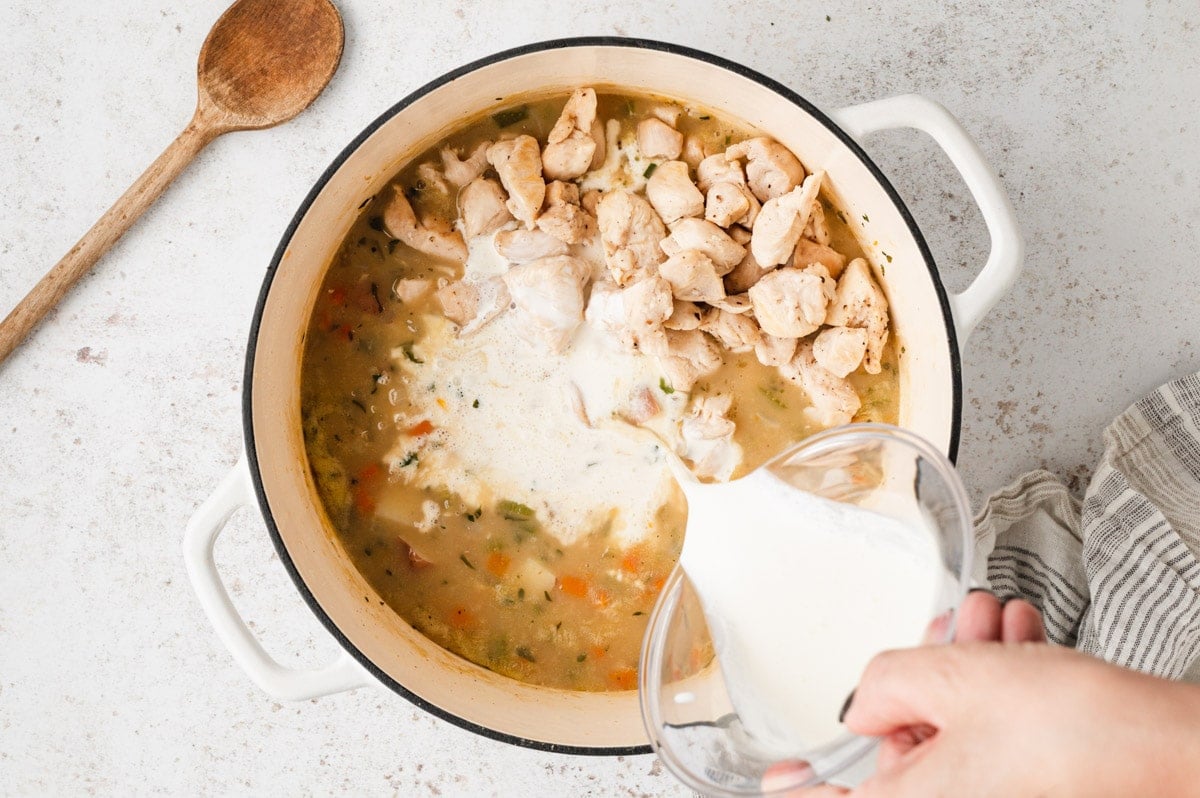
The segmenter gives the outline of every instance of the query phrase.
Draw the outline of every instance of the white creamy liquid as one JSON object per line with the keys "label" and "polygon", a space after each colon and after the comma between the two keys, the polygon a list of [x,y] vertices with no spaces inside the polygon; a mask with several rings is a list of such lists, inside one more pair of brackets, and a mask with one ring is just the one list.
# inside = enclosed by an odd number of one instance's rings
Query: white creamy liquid
{"label": "white creamy liquid", "polygon": [[722,484],[685,483],[689,520],[680,563],[699,594],[733,706],[748,732],[768,750],[784,756],[828,743],[845,731],[837,716],[871,657],[885,649],[915,645],[921,640],[946,577],[930,532],[872,511],[824,499],[792,487],[762,468],[740,480]]}

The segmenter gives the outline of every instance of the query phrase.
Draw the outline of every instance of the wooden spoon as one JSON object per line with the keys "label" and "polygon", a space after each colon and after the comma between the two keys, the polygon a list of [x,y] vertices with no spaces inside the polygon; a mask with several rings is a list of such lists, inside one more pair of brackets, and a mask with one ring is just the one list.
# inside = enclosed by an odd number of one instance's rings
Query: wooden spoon
{"label": "wooden spoon", "polygon": [[218,19],[202,46],[198,63],[198,97],[196,109],[188,126],[57,264],[37,284],[0,325],[0,363],[8,356],[52,307],[135,222],[205,146],[221,134],[236,130],[267,128],[291,119],[308,106],[328,84],[341,58],[345,34],[339,13],[329,0],[238,0]]}

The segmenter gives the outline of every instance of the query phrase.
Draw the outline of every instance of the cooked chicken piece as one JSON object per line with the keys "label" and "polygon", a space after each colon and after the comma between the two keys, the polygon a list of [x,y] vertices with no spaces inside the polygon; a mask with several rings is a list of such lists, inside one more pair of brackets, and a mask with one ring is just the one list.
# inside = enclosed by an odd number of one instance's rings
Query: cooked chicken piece
{"label": "cooked chicken piece", "polygon": [[567,101],[560,116],[548,136],[546,147],[542,153],[542,165],[545,176],[552,179],[571,179],[581,176],[591,167],[596,148],[596,141],[592,136],[592,127],[596,120],[596,92],[590,88],[581,88],[574,91]]}
{"label": "cooked chicken piece", "polygon": [[750,203],[743,191],[743,187],[733,183],[725,182],[714,183],[708,190],[703,218],[721,227],[727,227],[747,215],[750,209]]}
{"label": "cooked chicken piece", "polygon": [[546,188],[545,205],[550,206],[561,204],[580,205],[580,191],[578,183],[556,180],[547,184]]}
{"label": "cooked chicken piece", "polygon": [[827,327],[819,332],[813,342],[813,354],[816,362],[828,371],[839,377],[844,377],[859,367],[866,352],[868,335],[866,329],[843,327]]}
{"label": "cooked chicken piece", "polygon": [[461,263],[467,260],[467,249],[461,233],[443,228],[447,225],[437,223],[432,220],[422,222],[418,221],[411,205],[401,189],[397,186],[392,193],[392,197],[383,211],[383,223],[389,234],[417,250],[430,255]]}
{"label": "cooked chicken piece", "polygon": [[623,415],[626,420],[636,425],[641,425],[658,415],[662,410],[653,389],[643,386],[630,395],[627,407]]}
{"label": "cooked chicken piece", "polygon": [[817,172],[805,179],[802,185],[785,194],[766,201],[759,212],[752,234],[751,249],[757,261],[763,265],[782,265],[792,254],[808,220],[813,202],[819,191],[823,173]]}
{"label": "cooked chicken piece", "polygon": [[546,209],[538,218],[537,225],[539,229],[568,244],[580,243],[590,238],[595,233],[595,219],[579,206],[579,190],[577,184],[555,181],[547,185]]}
{"label": "cooked chicken piece", "polygon": [[737,243],[723,230],[711,222],[695,218],[684,218],[671,225],[671,235],[661,240],[661,250],[668,255],[674,255],[689,249],[698,250],[708,256],[714,264],[718,275],[724,275],[731,271],[744,257],[746,249]]}
{"label": "cooked chicken piece", "polygon": [[705,312],[699,329],[713,336],[728,352],[739,353],[753,351],[761,338],[761,332],[750,316],[737,314],[715,307]]}
{"label": "cooked chicken piece", "polygon": [[808,223],[804,232],[804,237],[810,238],[818,244],[824,246],[829,246],[831,239],[831,233],[826,220],[824,207],[818,198],[813,204]]}
{"label": "cooked chicken piece", "polygon": [[662,323],[670,317],[673,308],[669,284],[660,277],[654,276],[639,281],[624,289],[611,282],[601,282],[593,285],[584,318],[594,327],[613,333],[621,348],[630,351],[648,351],[653,354],[665,350],[665,339],[662,333]]}
{"label": "cooked chicken piece", "polygon": [[798,241],[792,259],[794,265],[801,267],[815,263],[824,265],[832,277],[837,278],[841,275],[846,263],[846,257],[830,247],[802,237]]}
{"label": "cooked chicken piece", "polygon": [[657,265],[666,258],[659,245],[666,235],[666,229],[652,206],[642,196],[623,190],[605,192],[597,206],[597,220],[604,248],[606,262],[614,280],[620,285],[626,285],[635,280],[654,275]]}
{"label": "cooked chicken piece", "polygon": [[752,303],[747,293],[729,295],[719,300],[713,300],[710,304],[725,311],[738,315],[749,314],[752,310]]}
{"label": "cooked chicken piece", "polygon": [[584,304],[583,289],[592,271],[587,262],[578,258],[561,255],[541,258],[512,268],[503,275],[503,279],[518,310],[533,322],[534,330],[555,354],[564,351],[574,331],[583,320]]}
{"label": "cooked chicken piece", "polygon": [[882,367],[882,353],[888,338],[888,304],[883,292],[873,278],[869,267],[864,259],[858,258],[849,263],[837,283],[836,294],[830,306],[826,320],[827,324],[866,329],[868,335],[863,367],[868,374],[879,374]]}
{"label": "cooked chicken piece", "polygon": [[745,256],[730,273],[724,276],[724,283],[727,294],[736,294],[746,292],[752,287],[765,275],[773,271],[775,267],[763,267],[755,260],[752,251],[747,249]]}
{"label": "cooked chicken piece", "polygon": [[483,174],[488,165],[487,152],[492,143],[488,141],[479,143],[465,160],[460,160],[457,153],[449,147],[444,147],[441,152],[441,158],[446,179],[452,184],[458,187],[464,186]]}
{"label": "cooked chicken piece", "polygon": [[703,311],[694,302],[674,300],[671,316],[663,323],[664,327],[674,330],[691,330],[700,328]]}
{"label": "cooked chicken piece", "polygon": [[661,158],[669,160],[678,159],[682,151],[683,135],[658,118],[651,117],[642,120],[637,127],[636,137],[639,154],[644,158]]}
{"label": "cooked chicken piece", "polygon": [[697,168],[702,161],[713,154],[713,147],[701,137],[694,134],[685,136],[681,159],[689,165],[693,169]]}
{"label": "cooked chicken piece", "polygon": [[806,408],[805,413],[810,415],[825,428],[849,423],[861,406],[861,400],[848,381],[831,373],[817,363],[813,354],[813,342],[803,341],[798,345],[796,354],[790,362],[779,369],[781,375],[799,385],[806,393],[812,403],[812,408]]}
{"label": "cooked chicken piece", "polygon": [[508,290],[502,278],[497,276],[476,282],[459,281],[445,285],[437,290],[436,296],[442,306],[445,317],[460,326],[459,336],[468,335],[480,329],[507,308],[511,301]]}
{"label": "cooked chicken piece", "polygon": [[600,168],[606,160],[607,148],[606,130],[604,124],[598,119],[591,124],[590,133],[592,138],[596,145],[594,154],[589,165],[589,170],[595,170]]}
{"label": "cooked chicken piece", "polygon": [[784,338],[763,334],[755,346],[755,354],[761,364],[771,367],[779,367],[789,362],[794,356],[799,339],[791,338]]}
{"label": "cooked chicken piece", "polygon": [[551,235],[567,244],[577,244],[591,238],[595,231],[595,220],[578,205],[570,204],[553,205],[538,217],[537,225],[540,230]]}
{"label": "cooked chicken piece", "polygon": [[692,471],[699,477],[727,481],[741,462],[743,453],[740,445],[733,441],[735,425],[727,416],[731,407],[731,397],[725,395],[696,397],[691,410],[681,423],[681,436],[684,449],[682,455],[692,462]]}
{"label": "cooked chicken piece", "polygon": [[748,187],[742,186],[741,190],[748,202],[749,207],[745,214],[740,218],[734,221],[738,224],[748,230],[753,230],[762,207],[758,199]]}
{"label": "cooked chicken piece", "polygon": [[654,117],[660,120],[674,129],[677,125],[678,119],[682,111],[680,107],[676,105],[666,104],[659,104],[650,109],[649,113]]}
{"label": "cooked chicken piece", "polygon": [[495,231],[513,218],[506,205],[507,196],[497,181],[491,179],[475,178],[460,190],[457,200],[464,235],[469,239]]}
{"label": "cooked chicken piece", "polygon": [[545,198],[545,183],[542,176],[542,162],[537,140],[528,135],[521,135],[513,139],[495,143],[487,151],[488,160],[496,170],[505,189],[509,195],[508,206],[514,217],[524,223],[527,229],[532,229]]}
{"label": "cooked chicken piece", "polygon": [[432,162],[425,162],[418,165],[417,170],[417,175],[420,182],[423,182],[425,189],[432,189],[444,194],[449,193],[449,188],[441,173]]}
{"label": "cooked chicken piece", "polygon": [[392,288],[393,293],[400,302],[406,304],[413,304],[425,297],[433,289],[433,281],[429,279],[401,278],[395,281]]}
{"label": "cooked chicken piece", "polygon": [[493,240],[496,251],[503,257],[513,263],[523,263],[545,257],[568,254],[569,246],[559,239],[539,229],[527,230],[518,228],[514,230],[502,230],[497,232]]}
{"label": "cooked chicken piece", "polygon": [[750,243],[752,236],[751,231],[742,226],[736,224],[728,228],[727,232],[730,237],[737,243],[744,246]]}
{"label": "cooked chicken piece", "polygon": [[667,329],[665,333],[666,337],[667,352],[658,359],[666,374],[670,388],[681,391],[690,391],[697,379],[712,373],[718,369],[723,361],[718,345],[706,334],[698,330],[679,331]]}
{"label": "cooked chicken piece", "polygon": [[810,334],[826,321],[826,311],[836,285],[823,266],[817,264],[802,270],[792,267],[780,268],[763,277],[748,292],[752,303],[755,316],[764,332],[781,338],[798,338]]}
{"label": "cooked chicken piece", "polygon": [[714,185],[718,183],[732,183],[736,185],[745,185],[746,181],[742,166],[738,160],[729,158],[725,152],[710,155],[702,160],[696,169],[697,173],[697,182],[700,190],[706,192]]}
{"label": "cooked chicken piece", "polygon": [[732,145],[724,151],[727,158],[736,160],[747,159],[745,171],[748,184],[758,199],[763,202],[788,193],[805,178],[806,171],[798,159],[785,147],[774,140],[763,137],[756,137]]}
{"label": "cooked chicken piece", "polygon": [[688,249],[675,254],[659,265],[659,273],[671,286],[672,292],[677,299],[695,302],[711,302],[725,297],[722,281],[712,260],[701,251]]}
{"label": "cooked chicken piece", "polygon": [[583,193],[580,200],[580,204],[582,208],[594,217],[598,216],[598,205],[603,193],[595,189],[591,189]]}
{"label": "cooked chicken piece", "polygon": [[668,161],[658,165],[647,182],[646,189],[646,197],[658,213],[664,223],[669,224],[685,217],[702,216],[705,210],[705,198],[690,179],[688,165],[682,161]]}

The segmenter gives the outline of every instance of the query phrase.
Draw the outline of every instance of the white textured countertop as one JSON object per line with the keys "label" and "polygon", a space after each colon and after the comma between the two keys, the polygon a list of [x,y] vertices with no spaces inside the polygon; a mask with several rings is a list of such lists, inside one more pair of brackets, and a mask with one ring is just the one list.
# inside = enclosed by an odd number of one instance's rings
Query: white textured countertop
{"label": "white textured countertop", "polygon": [[[1188,5],[1061,3],[1047,12],[1013,4],[867,3],[743,3],[730,21],[726,2],[559,3],[534,21],[514,3],[341,1],[347,32],[345,58],[329,90],[298,120],[271,131],[233,134],[213,144],[0,372],[0,793],[51,794],[657,795],[682,792],[652,757],[588,758],[551,755],[491,742],[435,719],[384,689],[367,689],[297,705],[277,704],[255,689],[220,646],[187,584],[179,548],[185,520],[235,460],[241,446],[240,385],[247,329],[263,272],[285,226],[312,182],[350,139],[392,102],[450,68],[506,47],[566,35],[612,34],[658,38],[706,49],[775,77],[826,109],[913,90],[938,99],[957,115],[1004,177],[1028,240],[1027,272],[980,328],[966,351],[962,471],[976,501],[1026,469],[1043,465],[1082,488],[1100,451],[1102,425],[1140,394],[1171,377],[1200,367],[1200,115],[1200,14]],[[50,0],[7,0],[0,10],[0,273],[2,316],[183,127],[192,111],[197,50],[225,0],[180,4],[154,0],[101,4]],[[919,133],[893,132],[869,138],[865,146],[911,205],[953,290],[965,286],[987,252],[983,225],[945,159]],[[237,603],[278,658],[290,664],[320,664],[337,648],[291,586],[256,513],[242,513],[216,551]]]}

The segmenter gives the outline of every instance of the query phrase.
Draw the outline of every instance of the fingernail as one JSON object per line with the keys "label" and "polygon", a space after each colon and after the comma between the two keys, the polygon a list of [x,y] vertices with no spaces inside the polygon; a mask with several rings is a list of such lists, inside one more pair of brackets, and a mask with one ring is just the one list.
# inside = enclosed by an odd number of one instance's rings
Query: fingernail
{"label": "fingernail", "polygon": [[845,700],[838,717],[839,723],[842,723],[853,701],[856,691],[852,690]]}
{"label": "fingernail", "polygon": [[968,594],[977,592],[981,592],[988,593],[994,595],[990,589],[981,587],[974,587],[969,590]]}

